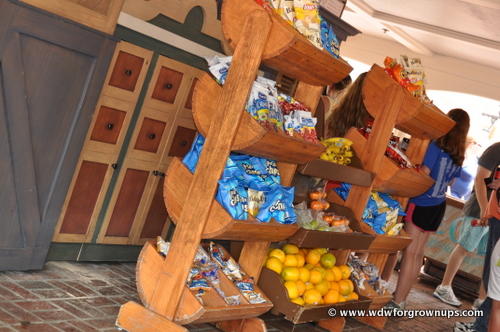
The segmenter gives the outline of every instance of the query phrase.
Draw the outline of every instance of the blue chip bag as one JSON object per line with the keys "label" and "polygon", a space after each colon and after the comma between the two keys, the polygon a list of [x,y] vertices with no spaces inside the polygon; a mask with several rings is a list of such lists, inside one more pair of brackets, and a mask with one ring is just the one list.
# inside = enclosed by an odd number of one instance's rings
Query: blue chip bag
{"label": "blue chip bag", "polygon": [[265,183],[271,187],[275,185],[280,185],[281,183],[279,172],[276,161],[264,158],[252,157],[251,161],[255,168],[265,175],[264,179]]}
{"label": "blue chip bag", "polygon": [[235,178],[243,187],[246,187],[245,180],[245,179],[241,170],[238,166],[234,161],[233,158],[238,156],[238,155],[231,153],[227,161],[226,166],[223,172],[221,179]]}
{"label": "blue chip bag", "polygon": [[242,174],[244,178],[244,182],[245,182],[247,186],[257,190],[267,191],[269,186],[265,180],[267,176],[266,174],[262,174],[261,170],[255,167],[251,157],[246,155],[241,155],[235,156],[232,159],[240,169]]}
{"label": "blue chip bag", "polygon": [[269,222],[273,217],[278,223],[289,224],[296,222],[296,215],[293,206],[293,195],[294,189],[293,187],[287,188],[280,186],[276,186],[271,189],[271,191],[267,194],[265,203],[261,207],[259,212],[256,217],[256,219],[262,222]]}
{"label": "blue chip bag", "polygon": [[194,173],[195,169],[196,169],[197,163],[201,154],[205,140],[205,138],[200,134],[198,134],[195,139],[189,151],[184,157],[182,161],[187,168],[192,172],[190,173]]}
{"label": "blue chip bag", "polygon": [[236,179],[222,179],[217,182],[219,183],[218,190],[216,196],[217,201],[221,204],[232,217],[233,219],[244,220],[248,220],[247,207],[247,194],[246,189],[242,187]]}

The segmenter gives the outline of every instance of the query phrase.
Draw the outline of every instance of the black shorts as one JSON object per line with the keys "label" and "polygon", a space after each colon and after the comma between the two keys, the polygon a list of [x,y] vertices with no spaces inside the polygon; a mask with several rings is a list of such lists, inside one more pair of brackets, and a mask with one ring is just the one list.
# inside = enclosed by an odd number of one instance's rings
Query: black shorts
{"label": "black shorts", "polygon": [[417,206],[412,203],[409,204],[406,212],[405,221],[409,221],[423,231],[436,232],[440,225],[444,216],[446,208],[446,201],[438,205],[434,206]]}

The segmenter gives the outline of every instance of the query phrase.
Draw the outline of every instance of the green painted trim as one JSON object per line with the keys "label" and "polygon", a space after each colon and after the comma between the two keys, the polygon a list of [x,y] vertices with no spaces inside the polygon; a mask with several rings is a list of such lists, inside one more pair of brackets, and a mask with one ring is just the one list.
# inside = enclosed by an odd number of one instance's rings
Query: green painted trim
{"label": "green painted trim", "polygon": [[143,247],[144,246],[130,245],[109,245],[105,244],[57,243],[53,242],[50,246],[46,261],[96,261],[119,262],[136,262]]}
{"label": "green painted trim", "polygon": [[80,252],[81,248],[83,244],[79,243],[62,243],[52,242],[49,249],[47,256],[46,261],[76,261]]}
{"label": "green painted trim", "polygon": [[202,33],[201,31],[204,21],[203,9],[201,7],[197,6],[190,11],[186,17],[184,23],[178,22],[161,14],[147,22],[156,26],[204,46],[214,50],[220,53],[224,53],[221,41],[217,39]]}

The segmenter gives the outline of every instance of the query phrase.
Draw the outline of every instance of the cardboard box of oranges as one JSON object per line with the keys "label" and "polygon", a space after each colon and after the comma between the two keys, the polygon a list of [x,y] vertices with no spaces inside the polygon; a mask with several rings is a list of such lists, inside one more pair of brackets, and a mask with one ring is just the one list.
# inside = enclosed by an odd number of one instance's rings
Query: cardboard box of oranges
{"label": "cardboard box of oranges", "polygon": [[266,258],[263,263],[264,267],[260,277],[258,285],[266,294],[273,303],[273,311],[285,314],[286,318],[295,324],[332,318],[328,313],[328,307],[338,307],[344,309],[367,309],[372,301],[367,298],[359,295],[357,287],[350,278],[351,270],[345,263],[346,257],[342,257],[343,261],[337,260],[336,253],[325,248],[300,248],[296,245],[289,243],[280,248],[270,249]]}

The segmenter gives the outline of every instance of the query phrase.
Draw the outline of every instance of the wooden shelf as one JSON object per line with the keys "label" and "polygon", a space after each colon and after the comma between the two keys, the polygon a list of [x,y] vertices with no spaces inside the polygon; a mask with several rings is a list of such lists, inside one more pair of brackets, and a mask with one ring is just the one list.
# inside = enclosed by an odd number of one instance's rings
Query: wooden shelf
{"label": "wooden shelf", "polygon": [[352,163],[349,165],[342,165],[320,159],[316,159],[305,164],[298,165],[297,172],[314,177],[317,177],[334,181],[339,181],[361,186],[366,187],[371,186],[375,178],[376,174],[364,170],[358,158],[359,164]]}
{"label": "wooden shelf", "polygon": [[[271,222],[260,222],[254,219],[250,220],[239,220],[233,219],[227,211],[214,198],[207,223],[203,233],[202,238],[209,239],[217,239],[247,241],[269,241],[271,242],[284,240],[295,233],[298,229],[297,224],[288,225],[279,223],[272,219]],[[193,176],[179,158],[174,158],[171,163],[166,176],[164,184],[164,194],[165,204],[170,217],[176,224],[179,217]]]}
{"label": "wooden shelf", "polygon": [[379,114],[383,115],[384,109],[380,107],[385,96],[384,90],[391,86],[397,86],[405,92],[405,95],[399,110],[395,123],[396,128],[409,134],[413,137],[425,140],[431,140],[443,136],[454,126],[455,122],[435,106],[424,104],[401,86],[392,78],[379,66],[374,64],[368,73],[363,83],[362,93],[365,106],[370,114],[376,119]]}
{"label": "wooden shelf", "polygon": [[[415,197],[425,192],[434,184],[434,180],[428,175],[413,168],[409,168],[403,169],[399,167],[388,157],[384,156],[382,160],[382,164],[379,171],[376,175],[373,181],[372,189],[376,191],[400,197]],[[354,143],[352,147],[358,155],[364,151],[367,142],[366,138],[355,129],[351,128],[348,132],[345,137],[353,141]],[[363,159],[363,155],[361,155],[361,159]]]}
{"label": "wooden shelf", "polygon": [[358,300],[349,301],[330,305],[309,305],[303,306],[290,302],[287,292],[279,275],[275,272],[267,268],[263,268],[261,274],[258,285],[270,298],[274,305],[271,312],[284,314],[286,319],[295,324],[331,319],[332,317],[328,315],[328,309],[333,308],[340,310],[365,310],[370,306],[371,300],[361,294]]}
{"label": "wooden shelf", "polygon": [[[293,78],[299,78],[301,82],[317,86],[326,86],[340,81],[352,71],[352,67],[342,59],[337,59],[326,51],[316,48],[308,39],[303,36],[291,25],[273,11],[269,12],[272,22],[272,26],[262,56],[262,63]],[[222,9],[222,17],[221,22],[224,35],[230,45],[235,49],[241,41],[243,27],[241,20],[253,11],[266,11],[254,1],[225,0]]]}
{"label": "wooden shelf", "polygon": [[[241,319],[255,317],[265,313],[270,310],[273,305],[256,284],[255,291],[261,294],[269,303],[259,304],[250,304],[233,284],[223,273],[219,273],[219,278],[223,292],[227,296],[240,295],[242,305],[228,305],[222,297],[213,289],[205,293],[202,297],[204,304],[201,303],[192,292],[188,289],[187,285],[180,285],[184,288],[179,309],[175,316],[174,322],[181,325],[192,323],[214,322],[235,319]],[[156,251],[156,247],[152,242],[147,242],[144,246],[139,256],[136,271],[137,286],[139,294],[144,306],[148,307],[153,296],[155,287],[160,275],[164,257]]]}
{"label": "wooden shelf", "polygon": [[[301,164],[316,159],[321,153],[325,151],[325,147],[319,143],[310,143],[298,136],[292,137],[282,132],[277,132],[267,131],[256,121],[252,117],[248,112],[242,110],[243,115],[232,149],[233,151],[283,162]],[[193,98],[193,117],[197,127],[201,134],[206,137],[209,129],[213,114],[218,98],[222,92],[222,87],[206,73],[201,75],[194,91]]]}

